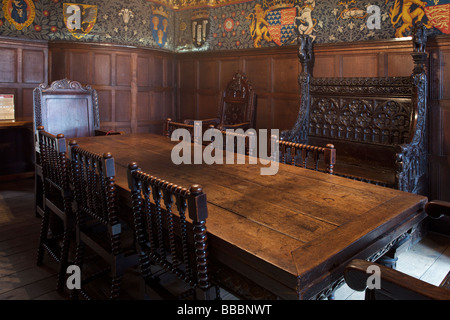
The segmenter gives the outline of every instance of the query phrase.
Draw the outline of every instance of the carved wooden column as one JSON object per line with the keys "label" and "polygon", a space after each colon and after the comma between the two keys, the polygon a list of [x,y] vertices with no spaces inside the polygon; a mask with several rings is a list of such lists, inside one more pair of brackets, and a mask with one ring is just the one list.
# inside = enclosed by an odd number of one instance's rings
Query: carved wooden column
{"label": "carved wooden column", "polygon": [[298,143],[307,143],[308,129],[309,109],[310,101],[309,86],[311,77],[313,57],[313,39],[308,35],[299,35],[298,38],[299,49],[298,54],[302,67],[302,71],[298,77],[298,81],[300,85],[300,107],[296,122],[290,131],[283,131],[281,134],[281,140],[291,141]]}
{"label": "carved wooden column", "polygon": [[[427,41],[426,28],[423,24],[419,23],[414,27],[413,34],[413,46],[414,50],[411,54],[414,62],[414,67],[412,75],[414,103],[417,108],[417,119],[414,119],[416,128],[413,132],[415,133],[407,147],[400,145],[397,154],[397,161],[398,173],[396,177],[396,184],[400,190],[420,194],[426,194],[428,181],[428,168],[427,159],[428,155],[427,124],[427,84],[427,76],[426,63],[428,58],[428,54],[425,50]],[[413,176],[409,175],[412,172],[418,172]]]}

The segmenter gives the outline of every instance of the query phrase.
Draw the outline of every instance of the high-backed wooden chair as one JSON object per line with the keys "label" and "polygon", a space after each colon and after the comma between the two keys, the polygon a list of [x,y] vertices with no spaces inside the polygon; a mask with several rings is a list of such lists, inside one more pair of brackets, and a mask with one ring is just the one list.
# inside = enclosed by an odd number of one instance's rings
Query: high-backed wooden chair
{"label": "high-backed wooden chair", "polygon": [[63,134],[67,138],[73,138],[98,135],[117,134],[121,132],[100,130],[100,123],[98,99],[97,92],[89,85],[83,86],[79,82],[66,79],[53,81],[50,85],[44,83],[40,85],[33,90],[34,129],[36,140],[36,151],[35,155],[36,173],[36,212],[38,216],[42,214],[42,198],[40,170],[40,155],[38,151],[37,130],[38,126],[44,126],[46,131],[55,134]]}
{"label": "high-backed wooden chair", "polygon": [[336,160],[336,150],[332,144],[327,144],[326,147],[321,147],[310,145],[297,143],[281,140],[279,140],[280,162],[315,170],[318,171],[324,171],[333,175],[333,170]]}
{"label": "high-backed wooden chair", "polygon": [[[364,260],[357,259],[350,262],[346,268],[344,278],[349,287],[360,292],[366,290],[365,299],[370,300],[450,300],[450,270],[438,287],[391,268],[381,265],[377,263]],[[450,203],[436,200],[427,203],[425,209],[426,213],[432,218],[438,219],[444,216],[450,217]],[[379,268],[380,284],[380,288],[368,288],[369,279],[374,271],[368,272],[370,266],[375,266]]]}
{"label": "high-backed wooden chair", "polygon": [[[57,291],[62,293],[63,289],[66,271],[68,266],[68,259],[70,239],[73,234],[74,228],[74,215],[72,209],[72,196],[67,165],[66,148],[66,142],[63,134],[59,134],[55,136],[45,131],[43,126],[38,126],[38,138],[41,157],[43,197],[43,214],[39,242],[37,260],[37,265],[43,265],[44,251],[46,250],[60,265],[57,281]],[[62,228],[58,228],[58,222],[62,222]]]}
{"label": "high-backed wooden chair", "polygon": [[[115,170],[114,158],[109,152],[102,155],[89,152],[78,146],[73,139],[69,144],[69,156],[71,160],[71,170],[73,182],[75,204],[77,249],[74,263],[80,267],[83,278],[80,293],[86,297],[90,296],[85,286],[90,281],[101,275],[105,275],[105,272],[110,272],[112,279],[110,291],[110,299],[119,299],[122,277],[126,268],[137,264],[137,257],[134,246],[132,229],[122,220],[116,203]],[[85,252],[86,246],[107,264],[107,268],[102,270],[93,270],[93,265],[88,266],[93,275],[88,275],[88,268],[85,268]]]}
{"label": "high-backed wooden chair", "polygon": [[255,124],[256,108],[256,94],[253,89],[245,74],[238,72],[236,72],[232,79],[222,91],[218,116],[214,118],[199,120],[192,120],[190,119],[184,120],[184,123],[193,125],[195,121],[202,121],[203,128],[207,129],[211,124],[221,130],[225,130],[228,128],[241,128],[243,129],[254,128]]}
{"label": "high-backed wooden chair", "polygon": [[[128,177],[129,187],[131,191],[137,243],[140,259],[141,272],[146,284],[164,298],[168,299],[179,298],[185,298],[191,295],[197,299],[216,299],[219,292],[212,286],[208,268],[208,241],[206,225],[207,209],[206,195],[200,185],[193,185],[188,189],[150,175],[140,170],[135,162],[128,165]],[[156,264],[183,281],[186,287],[179,295],[172,292],[159,283],[158,278],[151,270],[151,264]]]}

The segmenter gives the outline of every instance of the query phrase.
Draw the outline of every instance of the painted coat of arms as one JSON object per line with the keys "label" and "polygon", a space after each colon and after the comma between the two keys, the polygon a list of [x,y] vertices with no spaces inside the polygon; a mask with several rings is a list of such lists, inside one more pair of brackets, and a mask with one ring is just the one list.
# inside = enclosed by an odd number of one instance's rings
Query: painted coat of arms
{"label": "painted coat of arms", "polygon": [[287,1],[286,3],[276,3],[269,8],[270,11],[266,14],[266,19],[269,25],[268,29],[270,36],[275,43],[280,46],[287,43],[291,42],[295,36],[295,25],[294,25],[297,14],[297,8],[295,8],[293,3]]}
{"label": "painted coat of arms", "polygon": [[71,34],[77,39],[81,39],[91,31],[96,23],[98,10],[96,5],[90,5],[71,3],[63,3],[63,9],[64,23]]}
{"label": "painted coat of arms", "polygon": [[26,27],[27,27],[34,21],[35,15],[35,8],[34,4],[32,0],[3,0],[3,9],[4,15],[8,22],[15,26],[17,30],[21,30]]}
{"label": "painted coat of arms", "polygon": [[446,34],[450,34],[450,0],[427,0],[427,4],[424,9],[427,17],[432,26],[438,29],[442,32]]}
{"label": "painted coat of arms", "polygon": [[201,47],[205,42],[209,34],[210,30],[209,11],[205,10],[198,10],[194,11],[191,17],[192,40],[195,47]]}
{"label": "painted coat of arms", "polygon": [[165,44],[167,40],[167,34],[169,21],[168,17],[169,17],[168,11],[164,10],[163,6],[159,6],[161,7],[152,9],[152,14],[150,18],[150,26],[154,40],[155,40],[158,46],[162,48]]}

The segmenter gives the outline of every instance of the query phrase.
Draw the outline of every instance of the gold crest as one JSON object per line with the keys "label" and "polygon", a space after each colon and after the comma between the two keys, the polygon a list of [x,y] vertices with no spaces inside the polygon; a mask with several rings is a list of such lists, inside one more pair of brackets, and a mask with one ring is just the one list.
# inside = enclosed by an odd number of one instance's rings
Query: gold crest
{"label": "gold crest", "polygon": [[90,5],[71,3],[64,3],[63,6],[64,23],[69,31],[76,39],[80,39],[89,33],[93,28],[96,22],[97,16],[97,5]]}

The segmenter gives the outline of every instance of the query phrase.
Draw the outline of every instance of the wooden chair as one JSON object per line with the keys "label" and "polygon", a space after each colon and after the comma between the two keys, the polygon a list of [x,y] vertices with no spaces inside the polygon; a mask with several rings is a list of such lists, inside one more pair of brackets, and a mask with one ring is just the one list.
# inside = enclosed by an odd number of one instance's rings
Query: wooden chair
{"label": "wooden chair", "polygon": [[[100,121],[97,91],[88,85],[82,86],[79,82],[66,79],[53,81],[50,85],[44,83],[40,85],[33,90],[33,99],[34,127],[36,146],[35,161],[36,167],[36,172],[40,173],[40,156],[38,151],[37,130],[38,126],[44,126],[47,132],[54,134],[61,133],[67,138],[72,138],[99,135],[119,134],[122,132],[100,130]],[[36,173],[36,212],[37,216],[42,215],[42,204],[41,177]]]}
{"label": "wooden chair", "polygon": [[[254,128],[256,112],[256,94],[253,90],[245,74],[238,72],[236,72],[232,79],[222,91],[218,117],[209,119],[197,120],[202,122],[204,129],[208,129],[209,125],[213,125],[220,130],[225,130],[229,128],[241,128],[245,130],[250,128]],[[195,120],[188,119],[183,122],[192,125],[193,125]]]}
{"label": "wooden chair", "polygon": [[[360,292],[366,290],[365,298],[368,300],[432,300],[450,300],[450,271],[438,287],[413,277],[391,268],[370,261],[355,259],[345,268],[344,278],[349,287]],[[432,218],[438,219],[444,216],[450,217],[450,203],[442,201],[435,200],[427,203],[425,207],[426,213]],[[367,271],[370,266],[375,266],[379,268],[380,282],[380,288],[376,289],[368,289],[368,281],[372,273]]]}
{"label": "wooden chair", "polygon": [[[132,266],[137,265],[137,260],[132,229],[123,220],[116,203],[115,168],[114,159],[110,153],[100,155],[86,151],[77,145],[76,141],[72,140],[69,144],[69,155],[72,164],[71,168],[74,190],[74,198],[76,206],[76,230],[77,246],[75,258],[75,264],[80,267],[83,278],[80,293],[87,298],[91,298],[86,287],[88,283],[110,271],[112,278],[112,282],[110,290],[110,299],[118,299],[120,294],[121,282],[125,269]],[[93,271],[92,276],[87,276],[88,268],[84,270],[85,264],[85,253],[86,245],[98,257],[102,258],[107,264],[106,270]],[[73,296],[77,297],[78,290]],[[125,212],[122,217],[126,217]]]}
{"label": "wooden chair", "polygon": [[195,141],[195,137],[201,135],[202,133],[202,128],[193,124],[189,124],[177,122],[173,121],[171,118],[167,118],[165,122],[164,129],[164,135],[169,138],[171,137],[174,130],[179,129],[184,129],[188,131],[191,137],[191,141],[193,142]]}
{"label": "wooden chair", "polygon": [[[216,299],[219,295],[219,290],[214,290],[209,275],[208,262],[208,241],[206,225],[207,213],[206,195],[200,185],[193,185],[188,189],[150,175],[141,171],[136,163],[130,163],[128,167],[128,183],[131,191],[137,243],[140,259],[141,272],[147,286],[165,299],[184,298],[191,296],[197,299]],[[182,281],[186,286],[185,291],[177,295],[160,284],[156,275],[151,269],[151,264],[156,264]],[[187,214],[192,222],[186,219]]]}
{"label": "wooden chair", "polygon": [[[318,171],[324,171],[330,174],[333,174],[333,170],[336,160],[336,150],[332,144],[327,144],[326,147],[321,147],[310,145],[297,143],[281,140],[279,140],[280,162],[311,169]],[[324,164],[325,168],[320,168],[321,161]]]}
{"label": "wooden chair", "polygon": [[[37,257],[37,264],[42,266],[44,257],[44,251],[47,250],[50,256],[54,258],[60,265],[57,281],[57,291],[62,293],[64,285],[65,275],[67,270],[70,240],[74,230],[74,215],[72,209],[72,195],[70,187],[69,174],[67,166],[66,149],[66,142],[63,134],[59,134],[55,136],[45,131],[43,126],[38,126],[38,138],[41,158],[43,197],[43,211]],[[62,222],[62,228],[58,228],[58,222]]]}

